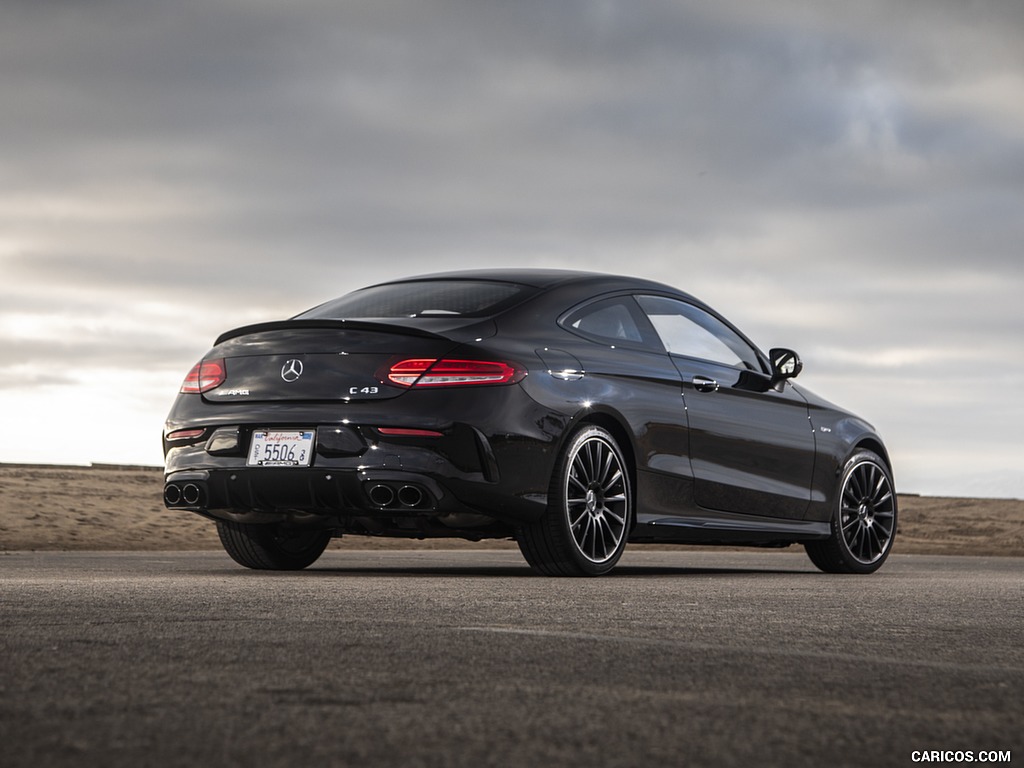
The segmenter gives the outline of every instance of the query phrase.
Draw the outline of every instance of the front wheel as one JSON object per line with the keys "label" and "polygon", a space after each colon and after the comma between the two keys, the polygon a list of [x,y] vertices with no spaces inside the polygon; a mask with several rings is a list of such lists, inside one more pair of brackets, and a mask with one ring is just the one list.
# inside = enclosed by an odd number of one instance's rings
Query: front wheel
{"label": "front wheel", "polygon": [[217,531],[224,549],[235,562],[248,568],[260,570],[301,570],[315,562],[327,547],[331,537],[330,531],[289,528],[277,525],[251,525],[217,520]]}
{"label": "front wheel", "polygon": [[866,450],[855,453],[846,463],[841,478],[836,506],[831,525],[831,536],[825,540],[806,542],[805,548],[811,560],[820,570],[830,573],[871,573],[879,569],[890,553],[897,530],[897,502],[891,474],[885,462],[874,453]]}
{"label": "front wheel", "polygon": [[633,513],[632,493],[629,467],[620,448],[610,433],[597,426],[584,426],[571,438],[554,471],[549,489],[548,506],[540,521],[522,526],[516,534],[522,554],[534,570],[545,575],[594,576],[609,572],[618,561],[625,547]]}

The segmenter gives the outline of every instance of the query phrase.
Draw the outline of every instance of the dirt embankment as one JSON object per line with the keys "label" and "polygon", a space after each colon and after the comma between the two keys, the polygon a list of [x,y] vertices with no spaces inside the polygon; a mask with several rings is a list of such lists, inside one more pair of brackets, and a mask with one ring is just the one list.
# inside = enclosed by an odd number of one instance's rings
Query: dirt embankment
{"label": "dirt embankment", "polygon": [[[157,468],[97,466],[87,467],[15,465],[0,465],[0,550],[175,550],[220,549],[213,523],[193,514],[166,510],[162,502],[162,470]],[[945,498],[905,496],[900,498],[900,523],[895,552],[903,554],[942,554],[1024,556],[1024,500]],[[450,539],[420,542],[351,536],[332,544],[332,548],[389,548],[516,547],[512,542],[487,542],[476,544]]]}

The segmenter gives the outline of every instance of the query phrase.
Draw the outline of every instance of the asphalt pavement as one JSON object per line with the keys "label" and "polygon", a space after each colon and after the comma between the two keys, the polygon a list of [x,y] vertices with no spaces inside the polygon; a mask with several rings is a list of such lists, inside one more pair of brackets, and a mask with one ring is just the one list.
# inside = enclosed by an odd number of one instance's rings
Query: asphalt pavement
{"label": "asphalt pavement", "polygon": [[921,764],[921,752],[1024,764],[1024,559],[897,556],[870,577],[821,575],[799,552],[646,551],[635,546],[611,575],[593,580],[533,577],[516,551],[329,551],[312,569],[297,573],[247,572],[219,553],[0,553],[0,766],[31,766],[595,766],[909,766]]}

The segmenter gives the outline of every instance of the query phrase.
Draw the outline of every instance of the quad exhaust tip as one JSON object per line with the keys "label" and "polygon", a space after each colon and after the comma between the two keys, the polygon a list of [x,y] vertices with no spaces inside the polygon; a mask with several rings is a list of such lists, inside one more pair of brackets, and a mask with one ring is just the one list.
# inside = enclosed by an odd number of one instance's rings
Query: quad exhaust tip
{"label": "quad exhaust tip", "polygon": [[[378,482],[369,486],[366,492],[371,503],[378,508],[387,509],[424,509],[428,502],[432,502],[432,496],[421,487],[414,484],[393,484]],[[203,486],[195,482],[176,483],[165,484],[163,496],[165,503],[168,507],[193,507],[201,504],[204,494]]]}

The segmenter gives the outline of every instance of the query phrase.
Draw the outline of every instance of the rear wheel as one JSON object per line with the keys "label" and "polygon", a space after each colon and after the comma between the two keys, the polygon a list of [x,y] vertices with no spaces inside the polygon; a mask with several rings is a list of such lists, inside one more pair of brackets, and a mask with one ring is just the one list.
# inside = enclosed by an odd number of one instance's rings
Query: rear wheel
{"label": "rear wheel", "polygon": [[897,502],[891,475],[884,461],[872,451],[859,451],[847,461],[841,478],[836,506],[831,525],[832,533],[829,539],[804,543],[811,561],[824,572],[871,574],[882,565],[891,551],[897,528]]}
{"label": "rear wheel", "polygon": [[546,575],[600,575],[612,570],[624,550],[633,512],[629,466],[611,433],[597,426],[584,426],[571,438],[556,467],[550,484],[548,507],[540,521],[520,527],[516,535],[520,549],[532,569]]}
{"label": "rear wheel", "polygon": [[246,567],[261,570],[300,570],[310,565],[318,559],[329,543],[331,536],[329,531],[289,528],[277,525],[250,525],[218,520],[217,530],[224,549],[234,561]]}

